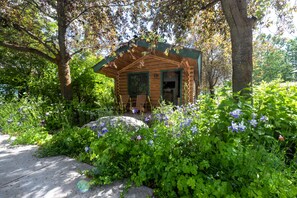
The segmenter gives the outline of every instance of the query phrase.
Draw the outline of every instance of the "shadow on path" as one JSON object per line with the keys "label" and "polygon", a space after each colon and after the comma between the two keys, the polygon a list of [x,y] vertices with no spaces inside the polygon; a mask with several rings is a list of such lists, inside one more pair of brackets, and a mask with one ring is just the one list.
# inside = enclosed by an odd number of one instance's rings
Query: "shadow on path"
{"label": "shadow on path", "polygon": [[[78,172],[80,171],[93,168],[90,165],[78,162],[76,160],[63,156],[44,158],[38,158],[33,155],[39,147],[35,146],[11,146],[8,142],[9,136],[0,134],[0,198],[9,198],[13,197],[18,198],[37,198],[42,197],[46,198],[73,197],[82,198],[96,197],[105,198],[115,198],[120,197],[120,193],[124,188],[123,182],[115,182],[115,184],[98,187],[90,190],[84,193],[80,192],[77,187],[77,183],[86,178]],[[131,188],[125,196],[128,198],[144,198],[152,194],[152,190],[145,187],[141,187],[137,188]]]}

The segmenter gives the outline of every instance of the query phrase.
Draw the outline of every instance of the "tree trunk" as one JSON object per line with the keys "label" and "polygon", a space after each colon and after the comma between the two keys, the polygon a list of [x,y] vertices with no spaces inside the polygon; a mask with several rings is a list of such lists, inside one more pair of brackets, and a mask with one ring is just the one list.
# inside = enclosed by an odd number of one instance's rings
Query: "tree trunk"
{"label": "tree trunk", "polygon": [[60,83],[60,87],[62,95],[66,100],[72,100],[72,94],[71,77],[70,72],[69,61],[71,58],[67,50],[66,39],[67,22],[66,11],[66,1],[64,0],[58,0],[57,3],[58,26],[58,37],[59,49],[59,54],[57,58],[58,70],[59,79]]}
{"label": "tree trunk", "polygon": [[211,97],[214,98],[215,93],[214,86],[211,84],[209,84],[209,89]]}
{"label": "tree trunk", "polygon": [[215,91],[214,90],[215,83],[214,82],[215,80],[213,75],[212,74],[212,70],[211,68],[209,72],[208,70],[207,76],[208,74],[208,81],[209,89],[211,97],[212,98],[214,98]]}
{"label": "tree trunk", "polygon": [[72,100],[72,89],[71,82],[70,69],[69,62],[59,62],[58,65],[58,75],[60,84],[60,88],[62,96],[67,100]]}
{"label": "tree trunk", "polygon": [[233,94],[241,91],[241,95],[250,96],[251,92],[252,80],[252,73],[253,69],[252,56],[253,51],[252,46],[252,31],[254,19],[247,17],[247,4],[246,0],[221,0],[223,11],[227,21],[230,28],[231,35],[232,49],[232,66],[233,70],[232,77],[232,82]]}

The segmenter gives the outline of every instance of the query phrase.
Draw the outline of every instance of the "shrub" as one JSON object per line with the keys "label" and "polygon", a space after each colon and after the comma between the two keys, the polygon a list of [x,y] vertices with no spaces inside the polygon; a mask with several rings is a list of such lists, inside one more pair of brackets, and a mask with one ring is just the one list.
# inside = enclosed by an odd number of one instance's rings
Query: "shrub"
{"label": "shrub", "polygon": [[48,141],[41,146],[38,152],[38,155],[42,157],[48,156],[65,155],[73,157],[81,158],[81,160],[89,161],[85,152],[87,152],[89,146],[96,136],[94,132],[89,129],[85,128],[81,128],[75,127],[73,128],[66,128],[60,131],[56,134]]}
{"label": "shrub", "polygon": [[[296,159],[290,159],[290,163],[286,164],[287,158],[287,142],[294,142],[296,123],[294,119],[296,114],[296,89],[269,84],[256,89],[253,104],[243,98],[235,102],[229,92],[221,92],[217,98],[213,99],[207,96],[203,96],[194,104],[178,107],[164,106],[156,110],[153,123],[150,129],[143,129],[136,131],[125,131],[120,128],[110,130],[91,143],[90,159],[97,166],[97,170],[90,171],[89,175],[94,178],[93,183],[98,184],[106,184],[120,178],[129,178],[137,185],[145,185],[154,188],[158,197],[296,197],[297,193],[296,174]],[[282,97],[276,98],[276,93]],[[276,132],[280,134],[274,138]],[[279,110],[276,114],[274,109]],[[286,138],[281,139],[279,135]]]}
{"label": "shrub", "polygon": [[43,113],[41,108],[42,102],[37,100],[29,100],[27,97],[22,99],[9,101],[1,100],[0,105],[0,127],[2,132],[17,137],[15,141],[16,144],[41,144],[49,137],[44,127],[44,122],[45,116]]}

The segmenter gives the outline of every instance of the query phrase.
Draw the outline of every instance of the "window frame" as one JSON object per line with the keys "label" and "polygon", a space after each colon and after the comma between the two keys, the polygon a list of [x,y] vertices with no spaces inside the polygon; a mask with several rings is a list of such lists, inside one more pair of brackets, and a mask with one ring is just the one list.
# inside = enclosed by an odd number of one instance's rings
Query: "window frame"
{"label": "window frame", "polygon": [[150,78],[149,72],[129,72],[127,78],[127,84],[128,88],[127,86],[128,90],[127,88],[128,93],[131,98],[137,97],[137,95],[141,95],[141,93],[139,93],[135,95],[131,94],[131,88],[130,83],[132,76],[137,75],[146,75],[147,79],[147,86],[146,95],[149,96],[150,94],[150,81],[149,76]]}

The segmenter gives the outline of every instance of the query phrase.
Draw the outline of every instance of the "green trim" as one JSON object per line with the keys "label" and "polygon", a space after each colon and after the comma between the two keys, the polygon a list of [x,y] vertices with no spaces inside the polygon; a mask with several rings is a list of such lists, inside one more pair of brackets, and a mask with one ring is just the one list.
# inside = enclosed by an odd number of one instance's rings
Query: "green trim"
{"label": "green trim", "polygon": [[150,96],[150,72],[129,72],[127,75],[127,87],[128,95],[130,95],[130,97],[135,97],[135,96],[130,94],[130,85],[129,80],[131,75],[140,74],[146,74],[148,81],[148,86],[147,95]]}
{"label": "green trim", "polygon": [[[105,64],[107,64],[115,60],[116,58],[116,56],[110,56],[106,57],[103,59],[98,63],[94,66],[93,65],[94,72],[97,72],[103,68]],[[116,55],[118,55],[122,52],[127,52],[130,48],[129,44],[128,46],[124,46],[120,47],[117,51],[116,49]]]}
{"label": "green trim", "polygon": [[[121,47],[117,50],[115,51],[116,55],[117,56],[109,56],[105,58],[98,63],[93,67],[95,73],[96,72],[97,72],[103,68],[105,64],[107,64],[115,60],[119,54],[127,52],[129,49],[136,45],[136,46],[148,48],[152,45],[144,40],[139,39],[137,40],[132,40],[130,41],[125,45]],[[178,51],[176,51],[173,49],[169,50],[169,53],[178,55],[178,56],[190,58],[197,60],[201,57],[201,51],[189,48],[183,48]],[[158,51],[164,52],[168,49],[172,48],[174,46],[166,43],[158,42],[156,48],[154,48]]]}
{"label": "green trim", "polygon": [[198,57],[197,62],[198,72],[198,76],[199,86],[201,84],[202,76],[201,78],[202,72],[202,55],[201,53]]}
{"label": "green trim", "polygon": [[161,83],[160,90],[160,94],[162,98],[161,97],[162,101],[164,97],[163,96],[163,83],[164,79],[163,75],[164,77],[163,73],[168,72],[175,71],[179,71],[180,73],[180,83],[179,88],[180,86],[179,90],[180,100],[180,104],[177,105],[181,105],[182,104],[183,94],[182,89],[183,85],[182,81],[183,83],[183,76],[182,78],[184,70],[182,69],[171,69],[169,70],[161,70],[160,72],[161,76],[161,80],[160,85]]}

